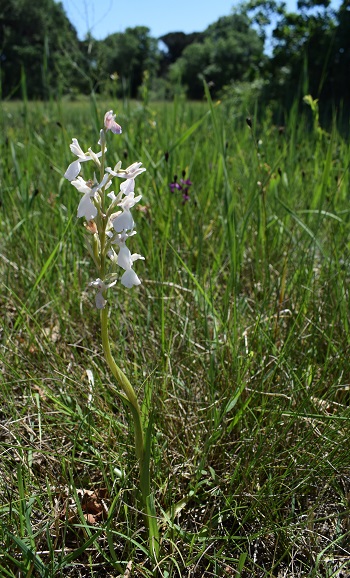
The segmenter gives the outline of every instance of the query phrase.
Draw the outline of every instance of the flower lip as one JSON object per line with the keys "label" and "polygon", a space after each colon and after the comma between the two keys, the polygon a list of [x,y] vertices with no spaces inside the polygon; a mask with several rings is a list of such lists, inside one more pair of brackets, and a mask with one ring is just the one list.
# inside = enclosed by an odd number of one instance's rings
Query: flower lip
{"label": "flower lip", "polygon": [[79,161],[80,160],[76,160],[71,163],[64,174],[64,178],[65,178],[70,181],[72,181],[77,178],[81,170],[81,165]]}
{"label": "flower lip", "polygon": [[133,230],[135,224],[131,214],[129,210],[125,210],[116,215],[116,216],[112,221],[112,225],[114,229],[117,233],[121,233],[128,230]]}
{"label": "flower lip", "polygon": [[122,285],[129,289],[133,287],[141,284],[141,282],[134,270],[130,268],[126,270],[122,276],[120,281]]}

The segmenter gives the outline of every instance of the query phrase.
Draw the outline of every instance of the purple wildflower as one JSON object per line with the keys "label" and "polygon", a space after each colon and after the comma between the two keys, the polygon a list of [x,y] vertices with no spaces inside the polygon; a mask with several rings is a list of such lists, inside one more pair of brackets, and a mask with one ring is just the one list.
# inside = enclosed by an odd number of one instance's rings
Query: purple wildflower
{"label": "purple wildflower", "polygon": [[[189,188],[192,184],[192,181],[189,179],[183,179],[185,178],[180,179],[180,182],[177,181],[177,175],[174,175],[174,182],[170,183],[169,187],[170,187],[171,192],[174,193],[176,189],[182,193],[183,203],[184,204],[190,199],[189,192]],[[183,177],[185,177],[185,171],[182,172]]]}
{"label": "purple wildflower", "polygon": [[175,190],[176,189],[181,191],[182,189],[181,185],[179,183],[175,182],[170,184],[170,188],[171,192],[174,192]]}

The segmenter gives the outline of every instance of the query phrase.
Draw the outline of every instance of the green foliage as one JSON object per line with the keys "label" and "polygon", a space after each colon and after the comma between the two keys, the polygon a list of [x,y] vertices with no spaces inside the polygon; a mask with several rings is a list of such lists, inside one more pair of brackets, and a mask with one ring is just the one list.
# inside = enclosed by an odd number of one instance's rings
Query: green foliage
{"label": "green foliage", "polygon": [[230,15],[220,18],[205,30],[188,34],[181,32],[169,32],[158,39],[151,37],[148,27],[138,26],[110,35],[103,40],[96,41],[90,34],[83,40],[79,40],[61,5],[53,0],[9,0],[0,7],[0,84],[2,98],[47,99],[58,94],[67,95],[73,100],[79,95],[96,93],[113,96],[138,98],[145,74],[148,73],[148,93],[151,99],[169,99],[185,93],[192,99],[203,99],[203,79],[210,85],[212,94],[220,95],[221,91],[241,83],[263,82],[265,86],[262,97],[266,103],[273,101],[283,102],[288,110],[297,95],[300,100],[306,92],[320,99],[322,115],[325,109],[329,112],[334,104],[339,107],[349,96],[349,85],[346,80],[349,66],[349,30],[350,26],[348,2],[344,0],[336,11],[327,0],[300,0],[297,12],[288,11],[284,2],[277,0],[251,0],[240,4]]}
{"label": "green foliage", "polygon": [[[254,22],[259,27],[261,36],[266,39],[266,27],[272,28],[272,54],[265,69],[265,78],[269,79],[269,89],[266,93],[266,100],[274,99],[283,100],[288,108],[297,94],[300,98],[307,92],[322,99],[323,106],[330,106],[332,102],[338,104],[342,99],[347,98],[348,89],[344,80],[347,52],[346,48],[349,35],[349,20],[346,15],[345,3],[339,7],[338,13],[334,10],[328,0],[298,1],[298,12],[289,12],[283,2],[262,2],[258,0],[247,3],[246,7]],[[346,28],[347,38],[343,35]]]}
{"label": "green foliage", "polygon": [[334,99],[338,101],[342,98],[346,103],[350,97],[350,88],[348,80],[348,75],[350,67],[350,15],[349,4],[347,0],[344,0],[340,6],[337,15],[337,27],[334,36],[334,40],[332,56],[332,74],[330,79],[332,83],[330,94]]}
{"label": "green foliage", "polygon": [[47,98],[52,94],[62,93],[68,90],[73,81],[74,69],[74,59],[79,52],[76,32],[65,15],[62,5],[51,0],[10,0],[2,4],[0,11],[1,47],[1,84],[2,98],[23,96],[21,86],[21,75],[25,74],[26,94],[27,98]]}
{"label": "green foliage", "polygon": [[[149,441],[161,542],[157,569],[168,578],[226,576],[328,576],[349,572],[349,466],[349,321],[349,146],[335,128],[323,132],[316,99],[308,95],[306,104],[295,102],[280,128],[272,122],[270,109],[250,108],[250,102],[212,102],[206,89],[207,103],[189,103],[178,97],[171,103],[118,106],[123,135],[110,141],[108,153],[127,164],[137,158],[148,168],[136,191],[142,195],[143,210],[134,214],[138,232],[133,247],[147,258],[137,269],[143,284],[134,292],[119,290],[110,295],[113,354],[138,385],[144,407],[151,410],[154,435]],[[93,274],[84,246],[85,227],[75,217],[80,196],[62,176],[71,158],[69,143],[76,136],[84,150],[99,139],[98,122],[112,102],[2,103],[0,114],[0,235],[1,239],[0,424],[0,574],[5,576],[92,577],[124,575],[127,563],[133,560],[135,578],[156,576],[138,506],[136,464],[129,424],[102,358],[94,296],[88,286]],[[183,170],[193,183],[188,203],[168,186]],[[315,130],[309,130],[308,110],[312,108]],[[95,496],[89,507],[89,491]]]}
{"label": "green foliage", "polygon": [[188,95],[192,98],[200,98],[203,93],[203,78],[210,84],[215,92],[220,91],[223,87],[231,82],[252,80],[257,76],[259,68],[263,61],[263,43],[256,31],[252,29],[250,19],[244,13],[235,13],[230,16],[220,18],[217,22],[208,27],[204,32],[201,42],[194,42],[184,49],[181,56],[173,66],[172,74],[181,77],[181,81],[187,88]]}
{"label": "green foliage", "polygon": [[188,34],[181,32],[173,32],[166,34],[159,38],[165,45],[167,49],[167,53],[163,54],[163,58],[167,65],[174,63],[182,54],[182,53],[186,47],[195,42],[199,42],[203,39],[203,34],[196,32]]}
{"label": "green foliage", "polygon": [[[334,37],[335,23],[333,14],[323,8],[323,2],[304,2],[300,13],[286,13],[272,34],[278,41],[273,57],[272,67],[288,66],[289,70],[288,86],[300,86],[300,73],[306,60],[308,65],[307,80],[310,92],[314,94],[319,95],[326,78]],[[310,14],[306,11],[317,6],[319,10]]]}
{"label": "green foliage", "polygon": [[108,36],[104,41],[97,44],[97,52],[98,72],[99,78],[110,79],[113,74],[117,75],[121,84],[122,92],[125,96],[136,97],[146,71],[149,72],[152,78],[155,76],[158,68],[159,52],[156,39],[152,38],[147,27],[140,26],[133,28],[127,28],[124,33],[118,33]]}

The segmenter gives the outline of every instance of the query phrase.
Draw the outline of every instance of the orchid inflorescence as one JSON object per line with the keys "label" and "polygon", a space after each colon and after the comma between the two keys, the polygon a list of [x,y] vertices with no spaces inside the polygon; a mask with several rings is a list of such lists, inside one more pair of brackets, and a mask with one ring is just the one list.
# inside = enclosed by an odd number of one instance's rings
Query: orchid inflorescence
{"label": "orchid inflorescence", "polygon": [[[133,264],[136,260],[145,258],[138,254],[132,254],[126,245],[127,240],[136,234],[134,221],[131,212],[134,205],[140,201],[141,195],[135,196],[134,190],[136,177],[146,170],[139,161],[125,169],[121,168],[121,160],[113,168],[105,167],[106,141],[106,134],[108,130],[116,134],[122,134],[121,126],[116,122],[114,111],[108,111],[104,117],[104,129],[101,129],[98,143],[102,149],[96,154],[90,147],[85,154],[81,148],[77,139],[73,138],[70,147],[72,152],[78,158],[70,164],[64,176],[83,196],[78,204],[77,217],[86,219],[86,228],[92,235],[92,241],[88,243],[88,248],[97,268],[99,277],[89,285],[98,289],[95,300],[98,309],[103,309],[106,304],[106,291],[118,282],[118,274],[114,272],[107,274],[106,269],[106,263],[115,264],[125,270],[120,279],[121,284],[128,288],[138,285],[142,283],[133,268]],[[94,173],[93,180],[86,180],[80,175],[81,169],[81,164],[88,161],[93,161],[99,172],[99,179]],[[118,195],[111,191],[106,193],[115,177],[124,179],[120,185]]]}
{"label": "orchid inflorescence", "polygon": [[[141,283],[133,268],[134,262],[144,258],[138,254],[132,254],[127,246],[128,239],[136,234],[134,221],[130,210],[141,200],[141,195],[135,196],[135,178],[146,170],[139,161],[122,170],[120,160],[113,169],[105,166],[106,148],[106,135],[108,131],[120,135],[123,129],[116,123],[113,111],[108,111],[104,117],[104,127],[100,132],[99,146],[101,150],[96,153],[90,148],[84,153],[77,139],[73,138],[70,149],[77,158],[69,166],[64,175],[82,195],[78,207],[77,214],[78,218],[85,218],[85,227],[88,234],[87,246],[98,272],[98,277],[89,284],[97,290],[95,299],[96,305],[100,312],[102,346],[105,359],[110,370],[121,390],[119,394],[131,412],[134,424],[135,452],[139,467],[139,485],[141,493],[141,507],[148,532],[150,546],[155,557],[159,555],[159,533],[153,495],[151,491],[149,437],[144,434],[144,416],[141,410],[135,390],[126,375],[116,362],[112,353],[108,327],[108,304],[106,299],[108,289],[116,285],[119,279],[116,269],[120,267],[123,271],[119,282],[128,289]],[[86,180],[80,175],[82,163],[92,161],[97,169],[91,180]],[[119,190],[116,195],[110,188],[115,177],[122,180],[118,186]],[[148,424],[145,428],[150,431]]]}

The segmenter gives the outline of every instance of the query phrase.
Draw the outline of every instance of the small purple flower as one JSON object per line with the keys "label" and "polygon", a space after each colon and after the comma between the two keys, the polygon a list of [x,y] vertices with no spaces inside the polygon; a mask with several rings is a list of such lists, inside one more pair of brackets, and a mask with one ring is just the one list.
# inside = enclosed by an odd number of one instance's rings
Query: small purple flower
{"label": "small purple flower", "polygon": [[181,185],[178,183],[176,182],[169,184],[171,192],[174,192],[175,190],[176,189],[181,191],[182,189]]}
{"label": "small purple flower", "polygon": [[[177,175],[174,175],[174,182],[170,183],[169,188],[170,186],[170,190],[173,194],[176,190],[182,192],[183,204],[184,204],[190,199],[189,192],[189,188],[192,184],[192,181],[189,179],[180,179],[180,184],[177,180]],[[185,172],[184,170],[182,174],[184,178],[185,177]]]}

